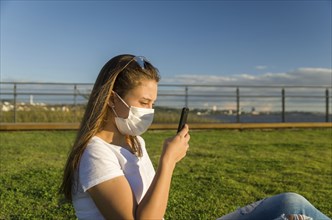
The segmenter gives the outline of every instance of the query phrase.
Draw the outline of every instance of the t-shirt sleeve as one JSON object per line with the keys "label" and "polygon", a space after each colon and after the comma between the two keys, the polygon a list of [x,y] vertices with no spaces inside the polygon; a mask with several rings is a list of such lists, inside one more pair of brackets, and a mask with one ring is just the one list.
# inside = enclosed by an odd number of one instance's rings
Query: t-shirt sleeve
{"label": "t-shirt sleeve", "polygon": [[124,175],[124,173],[115,154],[110,148],[103,144],[99,143],[95,141],[89,143],[82,156],[79,167],[79,180],[83,188],[84,192],[96,185],[105,181],[119,176]]}

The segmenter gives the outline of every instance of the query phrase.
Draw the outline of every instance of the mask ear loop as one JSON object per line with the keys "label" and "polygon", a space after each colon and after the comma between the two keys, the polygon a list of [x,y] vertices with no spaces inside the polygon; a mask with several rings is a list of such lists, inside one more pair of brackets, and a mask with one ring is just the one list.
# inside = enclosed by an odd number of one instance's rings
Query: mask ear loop
{"label": "mask ear loop", "polygon": [[130,108],[130,106],[117,94],[114,90],[113,92],[120,100],[127,108]]}
{"label": "mask ear loop", "polygon": [[[107,104],[109,108],[111,108],[115,116],[118,117],[118,116],[114,108],[115,108],[113,101],[111,106],[110,102],[110,100]],[[113,95],[115,93],[116,94],[118,93],[114,92],[113,91]]]}

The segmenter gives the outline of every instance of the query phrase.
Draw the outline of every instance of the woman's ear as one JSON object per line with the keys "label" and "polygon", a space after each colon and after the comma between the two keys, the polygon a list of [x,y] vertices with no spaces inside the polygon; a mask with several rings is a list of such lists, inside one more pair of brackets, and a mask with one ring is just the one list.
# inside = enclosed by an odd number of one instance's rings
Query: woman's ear
{"label": "woman's ear", "polygon": [[116,113],[118,117],[124,118],[128,118],[129,114],[130,107],[126,104],[118,94],[114,91],[112,91],[109,102],[112,108]]}

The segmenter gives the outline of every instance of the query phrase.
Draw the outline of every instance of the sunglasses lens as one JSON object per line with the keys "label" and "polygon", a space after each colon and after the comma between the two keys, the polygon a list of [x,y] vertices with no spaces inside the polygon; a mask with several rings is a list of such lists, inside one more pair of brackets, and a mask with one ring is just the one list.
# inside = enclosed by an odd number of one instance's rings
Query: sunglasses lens
{"label": "sunglasses lens", "polygon": [[134,59],[137,63],[142,69],[145,69],[145,58],[140,56],[136,56],[135,58],[134,56]]}

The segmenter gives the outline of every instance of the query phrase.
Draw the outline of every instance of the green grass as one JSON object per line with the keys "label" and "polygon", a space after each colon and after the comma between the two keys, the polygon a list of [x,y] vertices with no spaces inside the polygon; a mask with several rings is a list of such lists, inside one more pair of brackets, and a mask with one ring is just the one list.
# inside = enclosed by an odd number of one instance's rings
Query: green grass
{"label": "green grass", "polygon": [[[166,219],[213,219],[234,210],[239,207],[268,196],[290,191],[299,193],[306,197],[312,204],[329,216],[332,217],[332,168],[331,129],[300,129],[298,130],[271,130],[267,131],[253,130],[238,131],[230,130],[213,130],[191,131],[190,149],[185,159],[178,164],[173,177]],[[57,195],[57,191],[67,153],[75,136],[75,132],[61,131],[34,131],[30,132],[0,132],[0,157],[1,161],[0,190],[0,219],[75,219],[74,213],[71,204],[64,203],[62,197]],[[176,131],[149,131],[144,135],[151,158],[155,166],[158,161],[163,140]]]}

